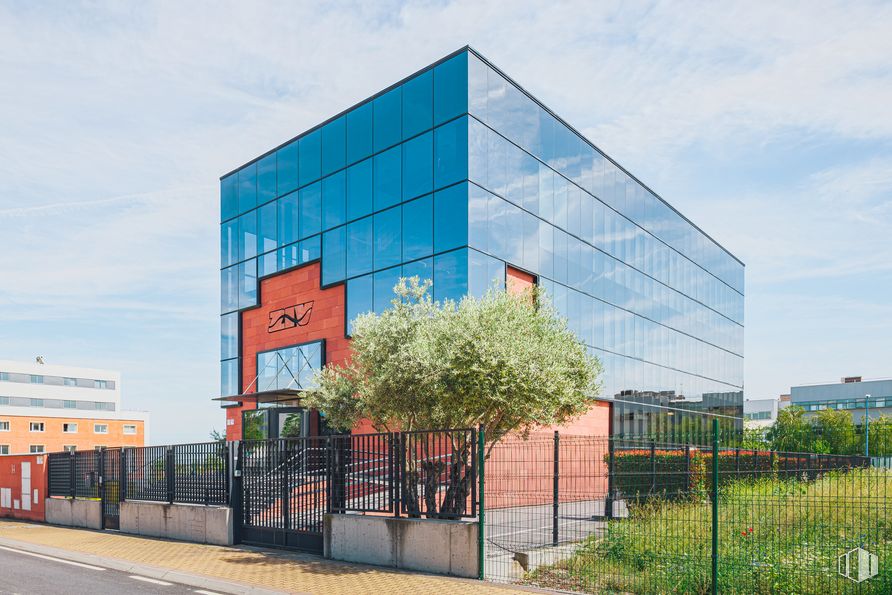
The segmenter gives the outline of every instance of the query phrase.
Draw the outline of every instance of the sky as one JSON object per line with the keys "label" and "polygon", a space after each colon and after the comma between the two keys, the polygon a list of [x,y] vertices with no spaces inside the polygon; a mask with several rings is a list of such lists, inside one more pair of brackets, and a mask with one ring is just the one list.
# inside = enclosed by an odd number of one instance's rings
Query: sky
{"label": "sky", "polygon": [[746,263],[745,391],[747,398],[775,397],[796,384],[838,380],[841,376],[892,377],[892,2],[535,2],[470,0],[414,2],[17,2],[0,2],[0,359],[31,360],[41,354],[48,362],[120,370],[125,408],[152,412],[152,443],[204,440],[223,425],[223,414],[211,401],[219,388],[219,176],[466,44],[475,48]]}

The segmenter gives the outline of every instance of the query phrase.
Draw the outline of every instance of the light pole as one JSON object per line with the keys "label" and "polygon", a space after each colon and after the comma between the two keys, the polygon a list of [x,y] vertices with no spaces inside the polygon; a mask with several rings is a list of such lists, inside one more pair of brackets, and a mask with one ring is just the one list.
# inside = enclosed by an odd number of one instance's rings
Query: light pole
{"label": "light pole", "polygon": [[865,397],[865,457],[869,457],[869,400],[871,396],[870,394],[866,394]]}

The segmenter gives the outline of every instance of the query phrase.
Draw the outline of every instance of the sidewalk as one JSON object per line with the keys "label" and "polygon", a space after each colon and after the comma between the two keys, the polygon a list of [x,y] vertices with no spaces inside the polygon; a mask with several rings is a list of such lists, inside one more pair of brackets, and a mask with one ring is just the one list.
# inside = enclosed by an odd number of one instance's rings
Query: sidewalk
{"label": "sidewalk", "polygon": [[29,550],[37,553],[119,569],[124,569],[208,589],[233,593],[263,593],[278,592],[323,594],[336,593],[410,593],[443,595],[449,593],[473,593],[501,595],[531,591],[476,581],[405,572],[383,568],[331,561],[317,556],[243,546],[223,547],[133,536],[107,531],[94,531],[12,521],[0,521],[0,545]]}

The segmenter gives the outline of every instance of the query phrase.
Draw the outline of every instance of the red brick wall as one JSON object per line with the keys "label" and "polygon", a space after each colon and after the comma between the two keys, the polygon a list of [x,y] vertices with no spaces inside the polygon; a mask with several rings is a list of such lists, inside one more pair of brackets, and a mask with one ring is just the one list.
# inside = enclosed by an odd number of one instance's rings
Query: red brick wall
{"label": "red brick wall", "polygon": [[607,488],[607,466],[604,458],[608,451],[609,426],[611,413],[610,402],[597,402],[588,412],[579,418],[562,426],[554,426],[535,431],[527,440],[514,436],[506,437],[492,449],[486,467],[486,503],[488,508],[549,504],[553,501],[554,459],[554,430],[559,431],[559,502],[594,500],[605,498]]}
{"label": "red brick wall", "polygon": [[[45,508],[44,501],[47,496],[46,489],[46,455],[14,455],[12,456],[0,456],[0,488],[11,489],[11,505],[18,501],[18,510],[14,506],[4,507],[0,500],[0,517],[23,519],[38,521],[45,521]],[[22,462],[30,463],[30,489],[27,497],[31,499],[30,511],[24,510],[22,501],[26,497],[22,489]]]}
{"label": "red brick wall", "polygon": [[[349,341],[345,336],[345,286],[341,284],[325,289],[321,288],[320,266],[318,262],[288,272],[260,280],[260,307],[242,312],[241,317],[242,323],[241,344],[243,391],[256,392],[256,384],[250,385],[257,375],[256,364],[256,353],[323,339],[326,345],[325,363],[345,361],[349,355]],[[268,333],[269,312],[309,301],[314,302],[308,324],[270,333]],[[227,408],[227,440],[241,439],[241,412],[245,409],[253,409],[255,405],[246,403],[241,407]]]}
{"label": "red brick wall", "polygon": [[506,287],[508,292],[514,294],[519,294],[532,287],[536,284],[536,278],[531,274],[521,271],[510,266],[506,266]]}

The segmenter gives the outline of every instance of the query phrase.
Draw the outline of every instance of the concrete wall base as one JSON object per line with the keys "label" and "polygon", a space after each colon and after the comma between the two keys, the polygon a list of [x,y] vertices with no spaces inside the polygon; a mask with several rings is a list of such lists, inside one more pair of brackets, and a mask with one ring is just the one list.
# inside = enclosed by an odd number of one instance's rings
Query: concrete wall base
{"label": "concrete wall base", "polygon": [[220,545],[232,545],[234,541],[232,509],[228,507],[136,501],[125,501],[120,503],[120,532],[138,535],[167,538],[193,542]]}
{"label": "concrete wall base", "polygon": [[327,558],[345,561],[370,564],[470,578],[478,577],[478,524],[474,522],[383,517],[354,514],[331,514],[324,517],[324,553]]}
{"label": "concrete wall base", "polygon": [[51,524],[100,530],[102,527],[102,515],[101,502],[97,500],[68,499],[60,498],[46,498],[45,503],[46,522]]}

